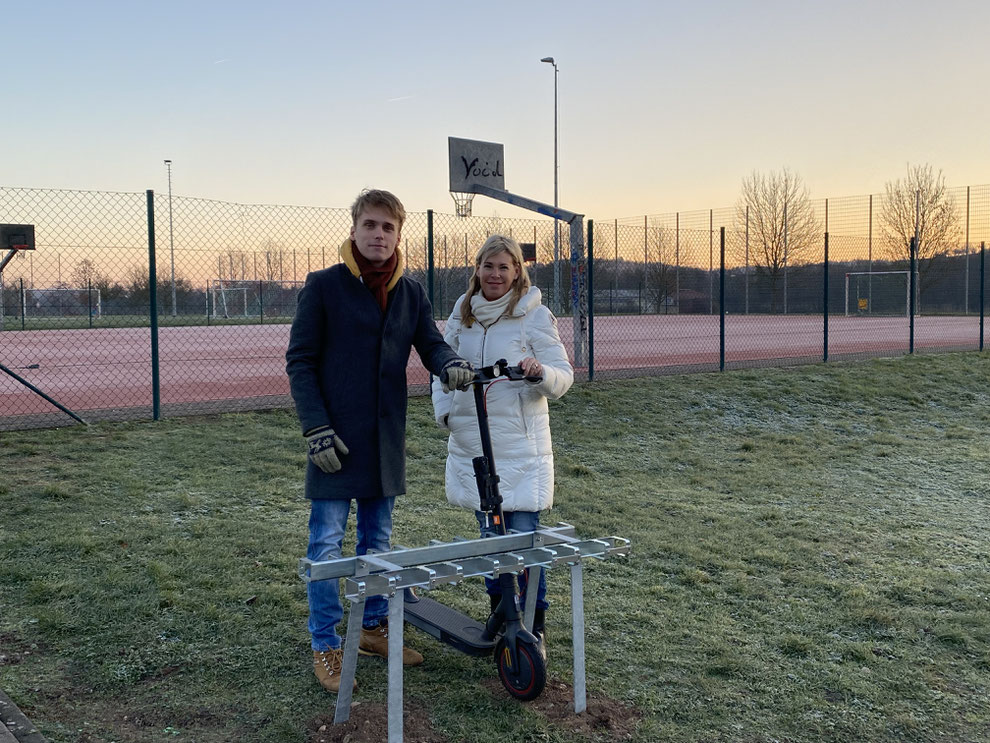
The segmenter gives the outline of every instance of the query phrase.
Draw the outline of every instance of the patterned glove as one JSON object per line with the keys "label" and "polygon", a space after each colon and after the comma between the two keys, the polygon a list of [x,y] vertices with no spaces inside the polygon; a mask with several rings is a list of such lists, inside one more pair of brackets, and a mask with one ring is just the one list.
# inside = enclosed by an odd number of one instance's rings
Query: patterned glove
{"label": "patterned glove", "polygon": [[334,473],[340,470],[342,465],[338,455],[348,455],[349,451],[342,441],[329,426],[323,426],[307,433],[306,438],[308,446],[308,454],[311,461],[323,471],[327,473]]}
{"label": "patterned glove", "polygon": [[444,394],[454,389],[466,389],[469,384],[473,380],[475,375],[470,363],[462,359],[458,359],[447,364],[441,371],[439,376]]}

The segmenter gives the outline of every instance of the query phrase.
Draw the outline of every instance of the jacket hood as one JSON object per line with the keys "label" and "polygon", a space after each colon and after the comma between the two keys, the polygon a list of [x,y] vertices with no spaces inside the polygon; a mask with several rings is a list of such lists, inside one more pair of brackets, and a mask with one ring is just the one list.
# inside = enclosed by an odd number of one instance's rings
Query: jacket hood
{"label": "jacket hood", "polygon": [[[349,237],[345,239],[340,248],[340,256],[344,263],[350,271],[352,275],[359,279],[361,278],[360,270],[353,255],[354,247],[353,241]],[[387,285],[387,291],[391,291],[398,282],[404,271],[404,257],[398,245],[395,250],[397,261],[395,270]]]}
{"label": "jacket hood", "polygon": [[516,317],[523,316],[537,307],[542,303],[542,294],[540,288],[534,285],[530,287],[526,293],[521,297],[512,311],[511,316]]}

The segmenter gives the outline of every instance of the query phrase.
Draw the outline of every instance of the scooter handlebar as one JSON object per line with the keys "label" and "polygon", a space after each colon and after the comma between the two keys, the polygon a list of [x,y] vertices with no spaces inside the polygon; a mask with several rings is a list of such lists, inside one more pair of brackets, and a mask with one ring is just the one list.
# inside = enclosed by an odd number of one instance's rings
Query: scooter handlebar
{"label": "scooter handlebar", "polygon": [[543,381],[543,375],[526,375],[521,366],[510,366],[505,359],[500,359],[492,365],[475,369],[475,377],[470,384],[484,384],[495,380],[501,377],[505,377],[508,381],[527,381],[535,383]]}

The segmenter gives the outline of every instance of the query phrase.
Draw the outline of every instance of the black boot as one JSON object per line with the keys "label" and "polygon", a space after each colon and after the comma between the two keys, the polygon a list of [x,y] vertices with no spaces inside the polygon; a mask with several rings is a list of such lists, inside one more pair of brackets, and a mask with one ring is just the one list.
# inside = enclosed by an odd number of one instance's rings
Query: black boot
{"label": "black boot", "polygon": [[538,642],[538,650],[542,656],[545,664],[547,659],[547,655],[545,637],[545,609],[537,608],[534,615],[533,629],[532,631]]}
{"label": "black boot", "polygon": [[501,601],[501,595],[493,595],[489,594],[490,604],[490,613],[485,622],[485,629],[481,636],[487,640],[492,640],[497,636],[501,629],[502,623],[496,616],[498,607]]}
{"label": "black boot", "polygon": [[545,632],[545,610],[538,607],[535,611],[533,626],[533,633],[542,644],[544,642]]}

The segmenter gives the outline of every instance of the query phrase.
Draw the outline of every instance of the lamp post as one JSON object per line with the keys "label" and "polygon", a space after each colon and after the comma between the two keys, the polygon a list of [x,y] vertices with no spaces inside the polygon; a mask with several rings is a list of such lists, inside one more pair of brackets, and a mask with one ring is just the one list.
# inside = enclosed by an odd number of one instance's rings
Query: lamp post
{"label": "lamp post", "polygon": [[[176,290],[174,260],[173,224],[172,213],[172,198],[171,169],[172,161],[167,158],[164,162],[167,168],[168,178],[169,227],[170,246],[171,282],[171,315],[175,318],[177,314],[176,301]],[[152,278],[157,281],[157,276]]]}
{"label": "lamp post", "polygon": [[[553,57],[547,57],[541,58],[541,62],[553,65],[554,71],[554,208],[558,208],[558,96],[557,92],[558,68]],[[554,222],[554,267],[553,278],[554,294],[553,303],[559,315],[561,310],[559,268],[559,222],[555,215]]]}

